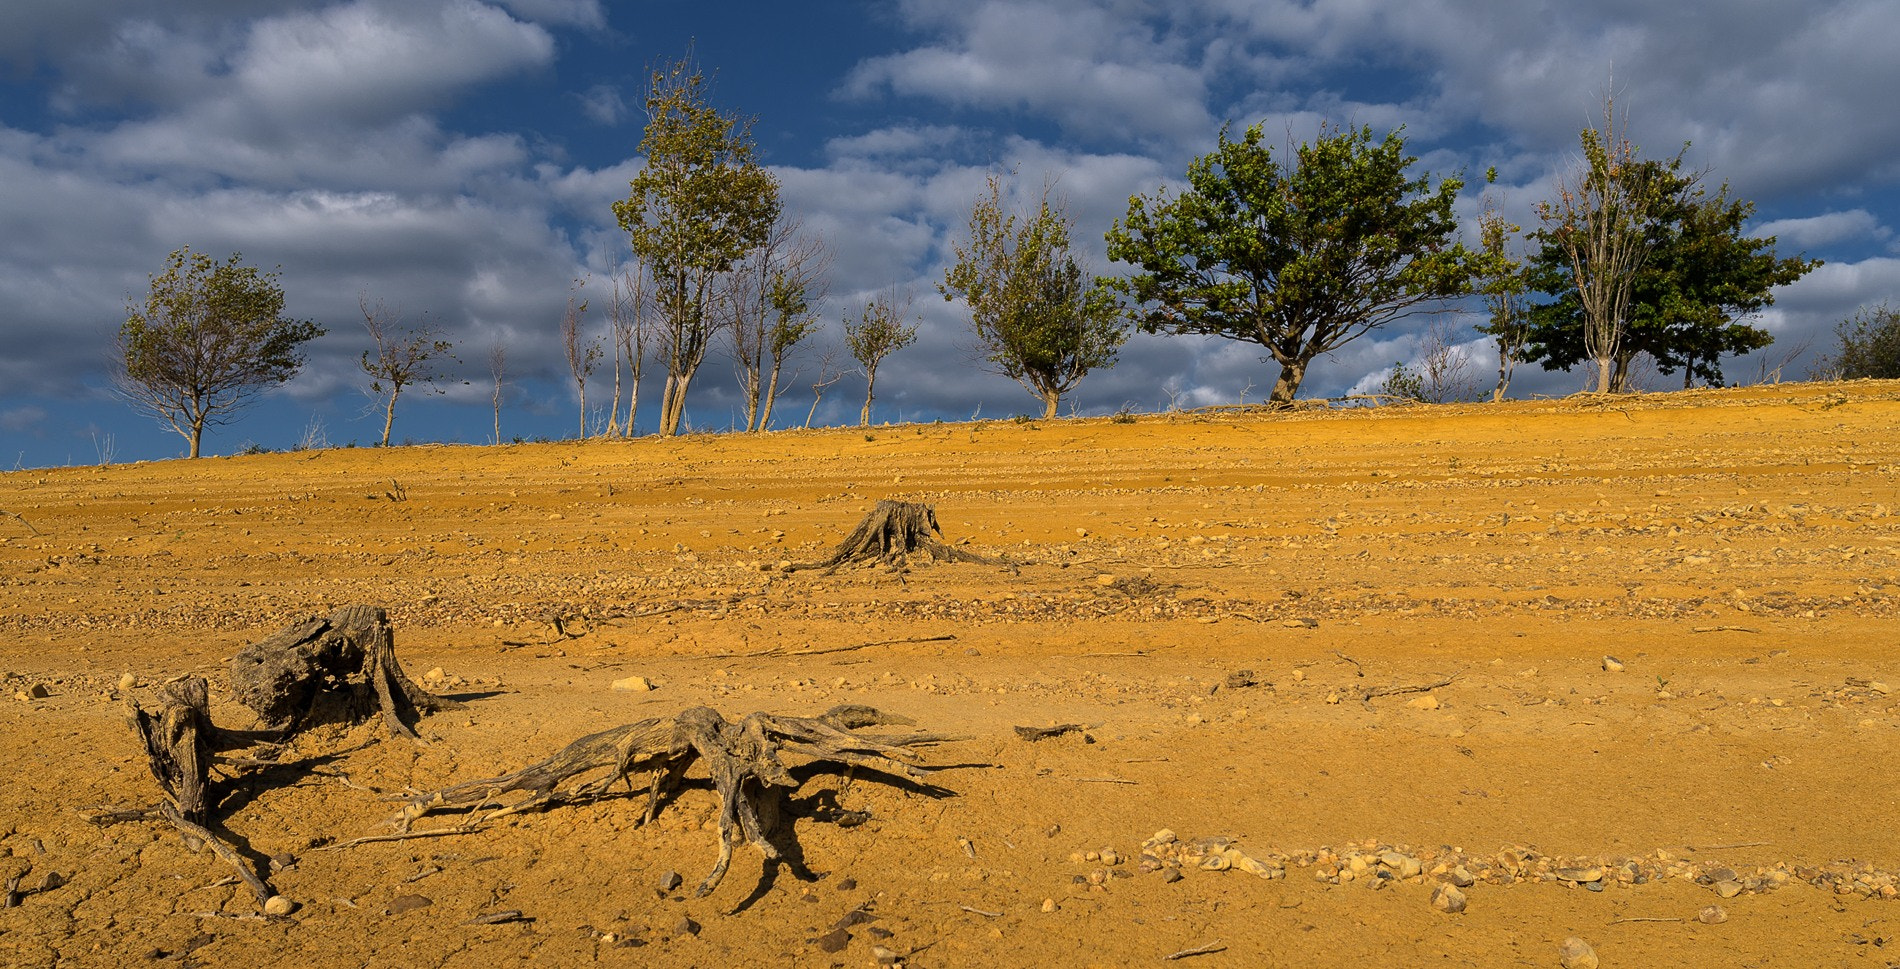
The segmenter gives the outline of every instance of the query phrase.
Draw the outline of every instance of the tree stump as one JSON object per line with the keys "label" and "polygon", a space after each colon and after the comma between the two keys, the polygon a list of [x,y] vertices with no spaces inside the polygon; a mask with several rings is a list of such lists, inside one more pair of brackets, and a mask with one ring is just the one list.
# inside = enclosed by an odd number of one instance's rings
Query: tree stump
{"label": "tree stump", "polygon": [[460,708],[460,704],[426,692],[405,675],[394,651],[393,632],[383,608],[361,604],[342,607],[288,628],[239,652],[229,663],[230,686],[237,700],[254,711],[268,729],[295,731],[331,703],[341,703],[340,718],[354,724],[368,718],[372,709],[378,709],[392,734],[420,740],[410,723],[427,713]]}
{"label": "tree stump", "polygon": [[[434,811],[471,805],[483,813],[461,829],[470,831],[487,821],[533,809],[598,798],[623,777],[631,790],[633,774],[647,772],[647,804],[642,823],[654,819],[664,794],[676,787],[691,764],[703,759],[720,801],[720,843],[715,867],[696,890],[699,897],[713,892],[725,875],[736,843],[751,843],[770,862],[783,858],[772,839],[781,810],[784,790],[799,787],[781,758],[788,754],[922,780],[930,770],[917,764],[911,747],[957,739],[940,735],[883,736],[857,733],[864,727],[912,722],[865,706],[840,705],[812,719],[754,713],[733,724],[709,707],[693,707],[673,717],[647,719],[583,737],[543,760],[506,775],[461,783],[408,799],[398,825],[407,833],[411,823]],[[561,791],[562,783],[603,770],[598,779]],[[520,791],[529,796],[506,804],[499,798]]]}
{"label": "tree stump", "polygon": [[994,565],[1001,563],[997,560],[956,549],[938,540],[942,533],[932,506],[920,503],[881,499],[826,560],[793,565],[790,570],[824,569],[828,572],[851,562],[877,561],[895,565],[906,561],[909,556],[920,552],[928,555],[932,560]]}

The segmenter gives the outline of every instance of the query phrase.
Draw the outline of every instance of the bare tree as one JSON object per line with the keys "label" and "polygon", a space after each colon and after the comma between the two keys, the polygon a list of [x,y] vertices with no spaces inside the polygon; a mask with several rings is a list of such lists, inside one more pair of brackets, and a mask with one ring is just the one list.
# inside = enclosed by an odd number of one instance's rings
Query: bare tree
{"label": "bare tree", "polygon": [[1647,230],[1659,202],[1650,169],[1639,161],[1637,148],[1619,128],[1612,95],[1605,98],[1603,128],[1587,128],[1581,133],[1582,165],[1557,179],[1557,199],[1539,204],[1544,235],[1557,243],[1568,257],[1582,312],[1585,352],[1597,365],[1595,391],[1604,394],[1620,389],[1612,371],[1629,322],[1631,298],[1637,273],[1648,251]]}
{"label": "bare tree", "polygon": [[826,351],[820,361],[818,379],[812,384],[813,400],[804,425],[806,429],[810,428],[825,391],[843,379],[850,372],[835,366],[837,347],[832,347]]}
{"label": "bare tree", "polygon": [[380,300],[372,307],[365,297],[359,297],[359,304],[373,347],[362,354],[359,366],[371,378],[368,394],[381,405],[385,419],[380,446],[389,446],[396,403],[405,388],[415,385],[428,386],[438,394],[446,392],[435,383],[443,376],[440,366],[445,360],[453,362],[452,343],[441,338],[440,328],[430,323],[425,315],[416,328],[402,329],[400,312],[388,308]]}
{"label": "bare tree", "polygon": [[501,429],[500,420],[504,389],[504,380],[506,364],[506,345],[497,342],[490,348],[489,355],[490,370],[493,384],[494,443],[501,444]]}
{"label": "bare tree", "polygon": [[1419,375],[1422,382],[1421,391],[1424,400],[1434,404],[1470,400],[1478,395],[1476,381],[1471,371],[1471,359],[1455,338],[1454,327],[1449,322],[1437,321],[1428,328],[1423,341]]}
{"label": "bare tree", "polygon": [[[580,415],[579,438],[584,439],[588,436],[586,422],[586,383],[603,352],[598,340],[589,341],[584,338],[584,319],[588,304],[586,300],[576,301],[571,292],[560,324],[563,349],[577,387]],[[578,290],[585,283],[580,280],[574,287]]]}
{"label": "bare tree", "polygon": [[904,322],[909,315],[912,299],[907,295],[900,296],[887,291],[870,301],[855,320],[848,318],[844,321],[846,345],[853,357],[858,361],[867,380],[866,397],[861,413],[860,426],[869,426],[877,372],[881,361],[890,354],[915,342],[919,324]]}
{"label": "bare tree", "polygon": [[765,243],[734,275],[728,295],[733,325],[729,334],[736,372],[745,401],[747,431],[758,432],[768,428],[785,360],[795,347],[823,326],[813,309],[826,298],[825,276],[832,256],[821,240],[801,234],[798,223],[779,222]]}
{"label": "bare tree", "polygon": [[[608,422],[608,434],[630,437],[634,434],[640,386],[647,357],[647,344],[653,330],[654,307],[651,279],[642,263],[621,263],[616,255],[609,264],[610,287],[608,313],[614,351],[614,395]],[[618,424],[623,373],[629,376],[626,395],[626,418],[624,424]]]}

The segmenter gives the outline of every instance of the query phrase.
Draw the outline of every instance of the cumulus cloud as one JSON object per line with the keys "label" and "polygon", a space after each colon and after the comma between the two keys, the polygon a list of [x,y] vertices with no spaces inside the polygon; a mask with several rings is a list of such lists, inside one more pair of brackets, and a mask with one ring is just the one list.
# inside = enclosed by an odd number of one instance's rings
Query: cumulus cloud
{"label": "cumulus cloud", "polygon": [[1809,217],[1775,220],[1756,227],[1751,234],[1758,238],[1774,238],[1782,245],[1791,249],[1812,248],[1843,242],[1864,243],[1883,243],[1892,238],[1893,232],[1871,213],[1862,208]]}

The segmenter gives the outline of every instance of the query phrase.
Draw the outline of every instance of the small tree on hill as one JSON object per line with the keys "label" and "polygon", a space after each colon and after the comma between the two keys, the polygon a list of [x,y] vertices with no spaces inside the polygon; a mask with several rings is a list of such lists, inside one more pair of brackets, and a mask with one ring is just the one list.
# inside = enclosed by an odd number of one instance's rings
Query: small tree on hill
{"label": "small tree on hill", "polygon": [[1429,176],[1406,177],[1413,162],[1396,130],[1374,145],[1369,128],[1324,131],[1314,143],[1301,145],[1289,167],[1274,159],[1257,124],[1234,142],[1223,129],[1215,151],[1192,162],[1187,173],[1189,187],[1174,197],[1132,197],[1127,214],[1107,235],[1109,258],[1133,264],[1138,272],[1116,283],[1141,306],[1136,319],[1143,331],[1214,335],[1261,344],[1281,367],[1268,402],[1291,404],[1312,360],[1378,327],[1468,292],[1475,269],[1471,252],[1452,238],[1458,226],[1451,207],[1463,182],[1451,177],[1432,187]]}
{"label": "small tree on hill", "polygon": [[373,308],[361,297],[359,303],[373,347],[362,354],[360,366],[370,378],[369,394],[382,404],[385,419],[380,445],[387,448],[390,440],[396,403],[403,390],[412,385],[429,386],[438,394],[445,392],[434,383],[444,375],[440,368],[443,360],[454,361],[451,342],[440,338],[440,330],[425,321],[414,330],[400,330],[400,317],[379,302]]}
{"label": "small tree on hill", "polygon": [[1839,347],[1836,353],[1822,362],[1818,369],[1821,374],[1832,379],[1900,379],[1900,311],[1883,302],[1877,307],[1863,309],[1836,326]]}
{"label": "small tree on hill", "polygon": [[165,273],[151,277],[150,290],[142,306],[131,306],[118,335],[115,382],[121,394],[187,439],[190,457],[200,457],[204,426],[226,423],[260,394],[293,378],[305,363],[304,345],[326,332],[316,323],[283,318],[284,296],[276,271],[266,273],[241,264],[238,253],[219,263],[186,247],[170,253]]}
{"label": "small tree on hill", "polygon": [[844,321],[846,344],[853,357],[859,362],[867,381],[866,395],[861,415],[861,426],[869,426],[877,372],[881,361],[890,354],[915,342],[919,324],[905,322],[912,302],[908,297],[901,299],[885,292],[868,304],[855,320],[848,318]]}
{"label": "small tree on hill", "polygon": [[1017,381],[1045,404],[1044,418],[1056,417],[1062,395],[1073,389],[1090,371],[1111,366],[1127,334],[1127,322],[1121,318],[1117,299],[1105,282],[1086,276],[1073,255],[1069,236],[1071,225],[1045,187],[1034,214],[1025,218],[1005,210],[1001,178],[991,175],[987,194],[976,199],[969,222],[969,238],[955,248],[955,259],[938,288],[946,300],[962,299],[968,308],[978,344],[991,370]]}

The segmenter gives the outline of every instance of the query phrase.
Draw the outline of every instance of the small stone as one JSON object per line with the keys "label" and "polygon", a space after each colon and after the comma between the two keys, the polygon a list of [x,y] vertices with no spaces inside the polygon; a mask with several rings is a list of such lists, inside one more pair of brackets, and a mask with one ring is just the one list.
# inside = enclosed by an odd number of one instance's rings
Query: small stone
{"label": "small stone", "polygon": [[1562,969],[1598,969],[1599,961],[1594,949],[1581,938],[1569,937],[1559,946],[1559,961]]}
{"label": "small stone", "polygon": [[273,895],[264,903],[264,913],[271,917],[285,917],[297,910],[297,903],[281,895]]}
{"label": "small stone", "polygon": [[1719,897],[1726,899],[1735,897],[1744,891],[1744,886],[1738,881],[1730,879],[1716,882],[1711,886]]}
{"label": "small stone", "polygon": [[827,953],[835,953],[841,951],[848,945],[850,938],[848,931],[843,928],[838,928],[819,936],[816,941],[818,948]]}
{"label": "small stone", "polygon": [[130,672],[124,672],[118,680],[118,687],[121,692],[129,691],[137,687],[138,683],[138,677],[134,674]]}
{"label": "small stone", "polygon": [[1474,876],[1464,866],[1460,865],[1449,870],[1445,875],[1445,880],[1456,887],[1462,888],[1471,887],[1475,882]]}
{"label": "small stone", "polygon": [[688,916],[682,916],[674,927],[674,934],[697,936],[701,929],[701,925]]}
{"label": "small stone", "polygon": [[50,691],[43,683],[34,683],[26,692],[27,697],[33,699],[40,699],[50,697]]}
{"label": "small stone", "polygon": [[1044,913],[1052,913],[1058,910],[1057,904],[1053,898],[1046,898],[1042,901],[1040,909]]}
{"label": "small stone", "polygon": [[408,894],[394,897],[385,909],[385,915],[396,915],[431,906],[433,901],[428,897],[416,894]]}
{"label": "small stone", "polygon": [[1467,904],[1465,894],[1457,887],[1448,883],[1440,883],[1434,891],[1431,900],[1431,904],[1436,910],[1450,914],[1458,914],[1464,912]]}
{"label": "small stone", "polygon": [[1888,684],[1881,681],[1871,681],[1866,685],[1869,690],[1885,695],[1891,692]]}
{"label": "small stone", "polygon": [[1590,883],[1599,882],[1605,873],[1601,867],[1591,867],[1589,868],[1559,868],[1554,873],[1560,880],[1578,883]]}
{"label": "small stone", "polygon": [[1407,706],[1414,709],[1427,710],[1437,710],[1440,706],[1440,702],[1433,694],[1426,694],[1408,701]]}
{"label": "small stone", "polygon": [[854,878],[847,877],[841,880],[838,885],[838,890],[846,892],[855,890],[858,884]]}
{"label": "small stone", "polygon": [[1696,918],[1699,923],[1710,925],[1721,924],[1728,919],[1727,913],[1721,906],[1712,904],[1701,909]]}
{"label": "small stone", "polygon": [[682,876],[675,871],[669,870],[662,873],[658,882],[659,890],[664,893],[673,892],[684,882]]}
{"label": "small stone", "polygon": [[872,957],[881,965],[892,965],[901,961],[902,956],[893,950],[881,945],[874,945],[871,950]]}
{"label": "small stone", "polygon": [[1162,873],[1162,882],[1171,884],[1182,880],[1184,876],[1180,870],[1175,868],[1167,868]]}
{"label": "small stone", "polygon": [[1097,575],[1096,580],[1097,584],[1103,586],[1111,586],[1117,581],[1117,577],[1112,574],[1105,573]]}
{"label": "small stone", "polygon": [[611,689],[616,691],[639,692],[646,692],[654,689],[653,685],[647,678],[640,676],[629,676],[612,682]]}

